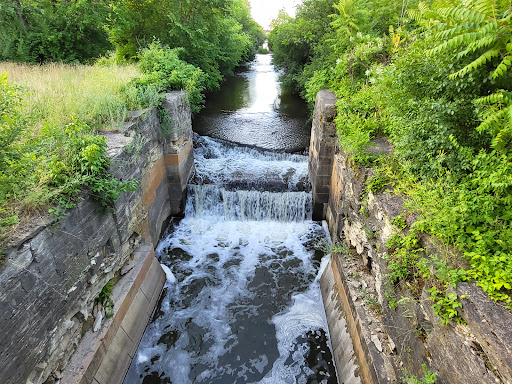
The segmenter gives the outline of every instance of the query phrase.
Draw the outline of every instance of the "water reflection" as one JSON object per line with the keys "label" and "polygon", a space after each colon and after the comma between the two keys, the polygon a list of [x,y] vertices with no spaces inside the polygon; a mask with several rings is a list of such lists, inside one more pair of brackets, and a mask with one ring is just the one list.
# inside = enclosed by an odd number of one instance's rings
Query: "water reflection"
{"label": "water reflection", "polygon": [[250,145],[273,150],[300,151],[309,145],[310,124],[308,124],[308,112],[306,104],[298,96],[294,95],[280,84],[277,73],[271,63],[271,55],[257,55],[256,60],[245,70],[239,72],[224,83],[220,91],[209,95],[207,99],[206,107],[194,120],[194,129],[197,133],[246,145]]}

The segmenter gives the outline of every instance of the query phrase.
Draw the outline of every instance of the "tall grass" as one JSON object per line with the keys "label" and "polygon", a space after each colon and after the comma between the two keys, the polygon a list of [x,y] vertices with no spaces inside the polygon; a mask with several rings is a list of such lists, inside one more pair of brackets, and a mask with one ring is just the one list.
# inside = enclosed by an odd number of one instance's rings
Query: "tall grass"
{"label": "tall grass", "polygon": [[50,125],[57,126],[63,126],[71,121],[71,116],[75,116],[95,130],[116,130],[124,120],[128,109],[136,108],[138,105],[127,105],[126,98],[122,98],[120,91],[121,87],[139,74],[138,70],[136,65],[115,66],[93,66],[60,64],[32,65],[4,62],[0,62],[0,73],[7,72],[9,82],[22,86],[25,92],[24,99],[27,104],[28,112],[35,113],[38,117],[39,123],[34,128],[40,127],[43,121]]}

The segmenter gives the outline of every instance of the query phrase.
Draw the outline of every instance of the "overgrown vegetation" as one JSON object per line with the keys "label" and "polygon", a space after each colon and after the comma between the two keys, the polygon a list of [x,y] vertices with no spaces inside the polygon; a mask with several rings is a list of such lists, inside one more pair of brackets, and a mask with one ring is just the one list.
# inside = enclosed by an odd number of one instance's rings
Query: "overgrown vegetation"
{"label": "overgrown vegetation", "polygon": [[131,99],[122,94],[121,88],[132,79],[140,75],[138,68],[135,64],[119,66],[102,66],[72,65],[52,63],[40,65],[0,62],[0,74],[7,73],[9,83],[17,84],[22,88],[24,101],[23,112],[36,118],[37,129],[45,122],[50,125],[63,126],[71,122],[71,116],[75,116],[84,123],[98,130],[118,130],[126,116],[127,111],[143,107],[144,100]]}
{"label": "overgrown vegetation", "polygon": [[115,303],[113,301],[111,296],[113,288],[118,278],[114,278],[108,282],[102,289],[97,297],[97,301],[102,304],[105,309],[105,314],[107,318],[111,318],[113,315],[113,311]]}
{"label": "overgrown vegetation", "polygon": [[206,88],[206,75],[201,69],[180,59],[179,55],[184,50],[180,48],[171,49],[167,47],[162,47],[159,42],[155,41],[142,51],[140,55],[140,62],[139,66],[142,76],[134,79],[124,88],[124,94],[129,100],[133,99],[135,105],[137,100],[145,100],[149,104],[155,104],[151,100],[147,100],[147,95],[158,95],[171,90],[178,89],[183,89],[187,91],[192,111],[197,112],[199,111],[203,102],[203,93]]}
{"label": "overgrown vegetation", "polygon": [[217,88],[225,75],[230,73],[237,64],[251,58],[265,39],[264,30],[250,17],[250,8],[248,0],[202,0],[192,1],[178,0],[129,1],[123,0],[106,1],[24,0],[14,1],[0,0],[0,60],[40,63],[48,62],[91,63],[103,55],[111,58],[105,61],[130,62],[138,60],[140,51],[146,48],[156,39],[170,49],[181,48],[180,59],[201,69],[206,75],[204,81],[208,90]]}
{"label": "overgrown vegetation", "polygon": [[21,220],[27,220],[31,213],[49,209],[54,214],[59,217],[63,215],[65,210],[75,205],[81,191],[85,188],[100,204],[104,211],[109,211],[121,192],[134,189],[137,185],[130,181],[118,181],[109,172],[110,161],[106,152],[107,147],[105,137],[99,136],[86,124],[75,118],[64,127],[44,122],[39,122],[26,106],[21,88],[8,83],[6,73],[0,75],[0,236],[0,243],[3,244],[7,237]]}
{"label": "overgrown vegetation", "polygon": [[[268,41],[274,53],[274,62],[285,69],[287,81],[294,84],[312,105],[319,89],[330,88],[338,97],[336,124],[341,145],[354,165],[377,166],[377,177],[369,181],[371,188],[383,185],[407,197],[407,208],[418,219],[413,227],[391,238],[389,259],[391,288],[400,281],[413,285],[425,280],[429,285],[433,307],[444,322],[458,321],[458,297],[448,289],[459,281],[474,280],[493,299],[511,306],[512,278],[512,75],[510,69],[512,65],[512,2],[508,0],[436,0],[431,2],[374,0],[306,0],[293,19],[283,13],[276,19]],[[396,150],[387,159],[372,154],[368,151],[377,137],[388,137]],[[418,235],[426,232],[439,244],[440,258],[436,260],[417,244]]]}
{"label": "overgrown vegetation", "polygon": [[419,378],[410,372],[404,371],[405,381],[408,384],[433,384],[436,382],[438,373],[430,371],[426,365],[427,364],[422,364],[422,368],[424,373],[424,376]]}

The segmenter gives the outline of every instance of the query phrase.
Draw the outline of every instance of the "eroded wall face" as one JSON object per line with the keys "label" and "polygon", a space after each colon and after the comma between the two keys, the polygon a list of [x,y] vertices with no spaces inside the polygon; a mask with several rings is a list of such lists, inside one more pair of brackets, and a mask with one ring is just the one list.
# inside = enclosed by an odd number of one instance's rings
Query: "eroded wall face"
{"label": "eroded wall face", "polygon": [[[135,192],[123,193],[116,202],[112,213],[106,214],[100,212],[96,203],[87,197],[58,222],[52,217],[35,218],[30,228],[13,241],[5,261],[0,267],[0,327],[2,334],[0,356],[0,382],[8,384],[53,382],[61,378],[64,368],[88,329],[110,326],[115,322],[105,318],[105,310],[98,310],[96,299],[106,283],[116,276],[120,285],[125,287],[125,294],[118,293],[123,301],[128,297],[130,304],[138,301],[126,294],[136,282],[135,296],[150,269],[144,270],[134,262],[144,263],[158,240],[166,220],[182,211],[187,181],[193,168],[192,133],[189,107],[181,91],[168,94],[164,106],[174,124],[171,131],[164,135],[155,108],[133,113],[121,133],[106,133],[112,164],[112,173],[121,180],[139,180],[139,186]],[[158,265],[151,278],[162,283],[144,293],[154,302],[154,290],[161,289],[166,278]],[[122,308],[127,312],[131,305],[117,302],[114,307],[115,314]],[[111,340],[120,328],[120,317],[110,332]],[[146,251],[144,258],[140,256],[141,249]]]}

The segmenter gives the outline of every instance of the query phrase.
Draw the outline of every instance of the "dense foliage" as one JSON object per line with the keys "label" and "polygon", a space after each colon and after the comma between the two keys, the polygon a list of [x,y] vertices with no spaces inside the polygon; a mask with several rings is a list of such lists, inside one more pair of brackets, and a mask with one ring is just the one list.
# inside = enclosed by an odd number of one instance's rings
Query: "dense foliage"
{"label": "dense foliage", "polygon": [[248,0],[199,0],[195,1],[179,0],[130,1],[126,0],[105,1],[65,0],[0,0],[0,60],[40,63],[49,61],[70,62],[91,62],[115,47],[116,60],[127,61],[137,60],[140,51],[146,48],[156,39],[171,49],[181,47],[181,59],[202,69],[206,76],[204,81],[207,89],[217,88],[225,75],[241,62],[252,57],[265,38],[262,28],[251,18]]}
{"label": "dense foliage", "polygon": [[[381,179],[380,184],[389,184],[408,197],[408,208],[415,213],[418,220],[388,258],[393,283],[427,277],[433,279],[431,293],[436,311],[450,321],[458,304],[445,291],[447,286],[461,280],[473,279],[494,299],[511,305],[512,279],[512,82],[512,2],[508,0],[435,0],[431,2],[396,2],[389,0],[306,0],[293,19],[283,13],[279,16],[269,37],[276,64],[287,70],[287,79],[295,84],[309,102],[313,104],[316,93],[323,88],[331,88],[339,98],[336,122],[341,145],[356,166],[375,166]],[[420,232],[427,232],[453,252],[444,252],[442,260],[435,260],[413,244]],[[378,136],[386,136],[395,147],[394,156],[385,158],[370,154],[367,150]]]}
{"label": "dense foliage", "polygon": [[216,88],[225,74],[229,73],[238,63],[249,58],[263,42],[264,34],[261,28],[250,16],[248,2],[243,0],[215,0],[181,1],[158,0],[150,2],[137,2],[120,0],[114,10],[114,22],[110,30],[112,40],[118,49],[117,53],[126,59],[136,56],[140,48],[148,45],[156,36],[162,44],[172,48],[183,47],[182,59],[200,68],[207,74],[206,85],[208,89]]}
{"label": "dense foliage", "polygon": [[199,111],[203,101],[203,92],[206,87],[206,77],[203,71],[199,68],[180,59],[180,53],[184,52],[182,48],[171,49],[167,47],[163,47],[157,42],[153,42],[145,49],[140,53],[140,63],[139,68],[143,76],[134,79],[125,87],[124,94],[127,99],[144,100],[148,105],[160,103],[158,101],[151,100],[151,96],[175,89],[185,89],[189,96],[190,105],[193,112]]}
{"label": "dense foliage", "polygon": [[76,62],[84,62],[98,57],[112,47],[104,27],[108,21],[110,10],[107,1],[93,1],[81,0],[71,1],[57,0],[0,0],[0,11],[0,60],[19,61],[37,63],[49,61]]}

